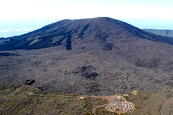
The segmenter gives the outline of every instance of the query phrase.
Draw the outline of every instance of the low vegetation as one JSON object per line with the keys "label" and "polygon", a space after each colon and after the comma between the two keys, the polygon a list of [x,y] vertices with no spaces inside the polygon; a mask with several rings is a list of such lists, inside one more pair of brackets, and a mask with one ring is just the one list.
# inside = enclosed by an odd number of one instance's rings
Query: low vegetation
{"label": "low vegetation", "polygon": [[104,99],[91,98],[83,95],[73,94],[61,94],[45,93],[38,89],[31,86],[25,85],[18,88],[16,88],[7,83],[3,82],[0,86],[1,90],[0,91],[0,114],[3,115],[8,115],[12,114],[16,115],[37,114],[45,115],[43,114],[53,115],[57,114],[62,115],[68,114],[72,115],[92,115],[92,108],[97,105],[101,105],[107,103],[108,103],[108,101]]}
{"label": "low vegetation", "polygon": [[[46,93],[32,86],[26,85],[16,88],[13,86],[5,82],[1,82],[0,85],[0,114],[3,115],[7,115],[11,114],[16,115],[38,114],[45,115],[57,115],[55,114],[62,115],[93,115],[92,111],[94,107],[109,103],[108,100],[99,98],[93,98],[85,95],[75,94]],[[139,115],[139,113],[143,115],[157,115],[161,114],[168,115],[173,114],[172,108],[173,104],[173,88],[165,88],[154,91],[137,91],[130,93],[122,95],[123,96],[125,96],[128,101],[133,103],[135,108],[122,115]],[[104,106],[97,109],[96,110],[96,114],[99,115],[116,115],[116,113],[107,111],[105,107],[107,106]]]}

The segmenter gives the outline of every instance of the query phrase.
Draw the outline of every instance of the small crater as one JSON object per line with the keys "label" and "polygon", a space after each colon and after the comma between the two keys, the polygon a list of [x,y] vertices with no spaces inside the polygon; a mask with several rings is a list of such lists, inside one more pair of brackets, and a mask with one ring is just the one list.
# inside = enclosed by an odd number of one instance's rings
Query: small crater
{"label": "small crater", "polygon": [[139,67],[152,68],[157,68],[160,64],[161,66],[161,60],[159,59],[153,58],[155,59],[148,59],[150,60],[142,59],[144,60],[140,59],[137,59],[137,61],[135,61],[134,65],[135,65]]}
{"label": "small crater", "polygon": [[91,79],[95,79],[99,74],[95,72],[91,73],[85,73],[81,75],[84,76],[86,77],[84,78]]}
{"label": "small crater", "polygon": [[94,70],[97,70],[92,66],[84,66],[79,68],[78,68],[72,73],[74,74],[78,74],[82,76],[84,77],[82,78],[86,78],[89,79],[94,80],[99,74],[95,72],[91,72]]}
{"label": "small crater", "polygon": [[74,72],[72,73],[81,73],[88,72],[92,70],[96,70],[95,69],[93,66],[85,66],[77,68],[76,68]]}
{"label": "small crater", "polygon": [[113,46],[113,44],[111,43],[105,43],[107,44],[103,45],[103,49],[101,50],[109,51],[107,50],[112,50]]}
{"label": "small crater", "polygon": [[30,85],[34,83],[35,81],[35,79],[29,79],[25,81],[24,84],[25,85]]}

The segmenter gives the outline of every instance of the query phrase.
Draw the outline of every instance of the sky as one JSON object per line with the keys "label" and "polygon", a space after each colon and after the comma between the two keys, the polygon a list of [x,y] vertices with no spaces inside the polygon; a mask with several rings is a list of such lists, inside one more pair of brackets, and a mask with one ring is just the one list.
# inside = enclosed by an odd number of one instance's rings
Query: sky
{"label": "sky", "polygon": [[0,0],[0,37],[6,37],[23,34],[37,29],[54,22],[65,19],[81,19],[86,18],[105,17],[109,17],[123,21],[142,29],[166,29],[173,30],[173,14],[172,16],[173,8],[173,0]]}

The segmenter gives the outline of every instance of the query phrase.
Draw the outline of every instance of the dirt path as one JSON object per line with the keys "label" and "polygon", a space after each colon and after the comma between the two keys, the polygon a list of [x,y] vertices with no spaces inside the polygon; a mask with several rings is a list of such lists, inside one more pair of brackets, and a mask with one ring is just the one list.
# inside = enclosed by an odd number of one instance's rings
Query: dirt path
{"label": "dirt path", "polygon": [[[110,102],[116,99],[118,97],[114,96],[91,96],[89,97],[96,98],[100,98],[109,100],[109,102]],[[96,115],[96,109],[104,106],[108,104],[104,104],[104,105],[97,106],[94,108],[93,109],[93,114]]]}
{"label": "dirt path", "polygon": [[104,105],[97,106],[94,108],[93,109],[93,114],[96,115],[95,110],[96,112],[96,109],[104,106],[108,104],[104,104]]}

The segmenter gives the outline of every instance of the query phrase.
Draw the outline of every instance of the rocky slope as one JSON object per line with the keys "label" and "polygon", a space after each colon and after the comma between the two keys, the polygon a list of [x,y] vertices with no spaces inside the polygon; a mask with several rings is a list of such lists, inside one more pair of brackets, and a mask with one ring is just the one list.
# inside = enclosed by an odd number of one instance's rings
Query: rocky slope
{"label": "rocky slope", "polygon": [[16,86],[18,86],[26,80],[31,78],[37,80],[32,85],[47,92],[70,93],[76,93],[94,95],[105,95],[120,94],[130,92],[134,90],[149,90],[158,89],[162,87],[173,87],[173,77],[172,79],[173,71],[173,52],[172,54],[173,46],[172,47],[173,41],[170,39],[148,33],[122,21],[109,18],[95,18],[93,19],[69,20],[63,20],[46,26],[40,29],[21,36],[11,37],[0,43],[0,81],[6,81]]}

